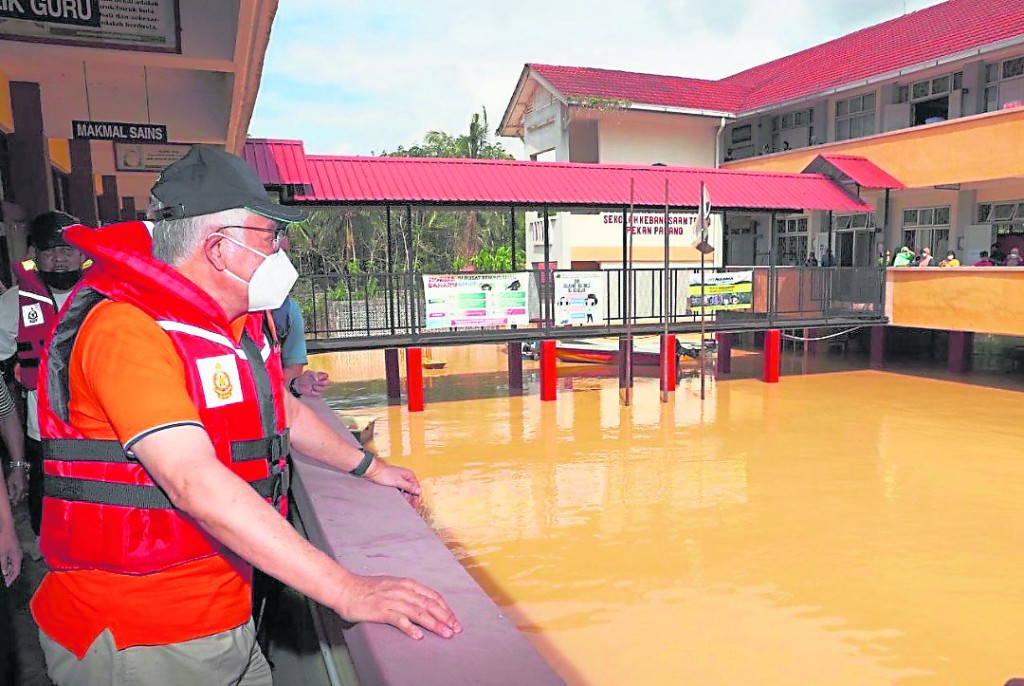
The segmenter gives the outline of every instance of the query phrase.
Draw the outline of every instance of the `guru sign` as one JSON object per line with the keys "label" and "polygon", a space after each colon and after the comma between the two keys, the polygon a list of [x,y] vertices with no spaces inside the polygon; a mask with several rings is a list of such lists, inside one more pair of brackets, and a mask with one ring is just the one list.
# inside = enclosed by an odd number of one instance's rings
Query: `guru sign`
{"label": "guru sign", "polygon": [[100,26],[99,0],[0,0],[0,18],[6,18],[48,23],[96,27]]}

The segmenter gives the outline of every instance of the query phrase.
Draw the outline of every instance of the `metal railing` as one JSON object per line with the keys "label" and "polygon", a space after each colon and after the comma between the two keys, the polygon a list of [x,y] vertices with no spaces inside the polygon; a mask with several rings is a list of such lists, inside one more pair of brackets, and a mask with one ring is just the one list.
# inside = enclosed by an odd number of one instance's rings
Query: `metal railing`
{"label": "metal railing", "polygon": [[[576,337],[620,334],[626,325],[625,311],[636,333],[656,333],[662,329],[667,315],[670,330],[677,333],[699,331],[702,315],[688,304],[699,304],[696,287],[691,292],[691,280],[700,270],[678,268],[670,270],[667,294],[663,268],[607,269],[599,272],[603,283],[598,303],[584,327],[556,319],[555,273],[572,275],[576,271],[529,271],[528,327],[485,327],[427,330],[424,275],[406,272],[321,274],[301,276],[292,294],[302,307],[309,348],[315,351],[376,348],[417,344],[445,344],[538,339],[544,337]],[[757,330],[777,326],[839,326],[884,322],[884,271],[874,268],[770,267],[729,267],[722,272],[752,271],[752,289],[750,309],[709,312],[707,316],[707,330]]]}

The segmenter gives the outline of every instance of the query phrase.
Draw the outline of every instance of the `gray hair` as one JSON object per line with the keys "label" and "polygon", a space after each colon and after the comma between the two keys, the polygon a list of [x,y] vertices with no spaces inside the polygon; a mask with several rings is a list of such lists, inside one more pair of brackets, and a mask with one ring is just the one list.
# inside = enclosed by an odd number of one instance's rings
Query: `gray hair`
{"label": "gray hair", "polygon": [[[152,253],[154,258],[171,266],[179,266],[197,250],[213,229],[230,225],[245,225],[249,214],[247,210],[239,208],[206,215],[176,219],[167,219],[156,221],[153,232]],[[163,204],[152,196],[148,214],[150,218],[156,217]]]}

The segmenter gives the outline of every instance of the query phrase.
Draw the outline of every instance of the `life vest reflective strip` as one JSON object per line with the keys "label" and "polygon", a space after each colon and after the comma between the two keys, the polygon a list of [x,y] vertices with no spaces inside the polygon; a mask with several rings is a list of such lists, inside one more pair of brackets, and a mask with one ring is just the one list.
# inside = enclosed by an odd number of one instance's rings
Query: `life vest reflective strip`
{"label": "life vest reflective strip", "polygon": [[[154,494],[163,494],[129,450],[148,433],[120,443],[89,440],[68,423],[67,404],[70,392],[66,370],[80,321],[104,298],[133,304],[162,325],[184,363],[186,388],[213,443],[217,459],[269,499],[287,492],[287,447],[280,351],[264,313],[248,315],[240,345],[230,339],[231,330],[215,302],[180,274],[148,256],[148,237],[142,224],[131,222],[82,234],[82,249],[97,261],[77,287],[55,328],[44,358],[46,372],[40,379],[40,430],[47,443],[44,485],[51,483],[44,507],[41,547],[50,569],[96,569],[129,574],[144,574],[215,554],[237,559],[186,515],[165,505]],[[71,489],[81,500],[66,499],[64,489]],[[128,504],[110,504],[115,497]],[[221,386],[214,383],[220,374]]]}
{"label": "life vest reflective strip", "polygon": [[57,311],[49,290],[42,281],[38,271],[26,269],[23,264],[17,264],[14,269],[17,277],[19,292],[19,319],[17,339],[17,355],[20,368],[19,381],[26,389],[35,390],[37,385],[39,362],[48,336],[56,319]]}

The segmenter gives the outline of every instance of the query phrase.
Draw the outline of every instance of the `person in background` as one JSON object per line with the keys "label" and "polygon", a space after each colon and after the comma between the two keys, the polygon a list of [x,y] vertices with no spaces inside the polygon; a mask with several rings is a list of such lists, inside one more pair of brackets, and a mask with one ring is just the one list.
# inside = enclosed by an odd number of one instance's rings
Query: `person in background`
{"label": "person in background", "polygon": [[902,246],[894,258],[893,265],[895,267],[904,267],[911,266],[911,265],[915,256],[908,246]]}
{"label": "person in background", "polygon": [[961,266],[960,262],[953,251],[948,251],[946,258],[939,263],[939,267],[957,267]]}
{"label": "person in background", "polygon": [[804,266],[807,267],[814,267],[818,266],[817,259],[813,253],[809,253],[805,261]]}
{"label": "person in background", "polygon": [[991,249],[989,252],[989,258],[992,263],[990,266],[999,266],[1003,265],[1007,257],[1006,253],[1003,251],[998,242],[992,244]]}
{"label": "person in background", "polygon": [[28,479],[28,499],[31,527],[37,538],[40,533],[43,499],[43,480],[42,457],[37,409],[37,390],[38,368],[47,337],[52,329],[58,312],[81,277],[85,259],[81,252],[66,241],[63,234],[67,227],[78,224],[78,219],[62,212],[52,211],[37,215],[30,223],[28,260],[14,266],[19,289],[17,350],[18,362],[17,379],[26,392],[26,437],[25,446],[26,460],[29,464]]}
{"label": "person in background", "polygon": [[1010,249],[1010,253],[1005,260],[1005,266],[1011,267],[1015,267],[1024,265],[1024,258],[1021,256],[1019,248],[1015,247]]}
{"label": "person in background", "polygon": [[822,255],[820,262],[820,267],[834,267],[836,263],[830,247],[826,247]]}
{"label": "person in background", "polygon": [[[17,287],[11,287],[0,294],[0,374],[8,392],[18,408],[17,400],[21,399],[20,388],[14,378],[17,359],[17,338],[19,326],[19,293]],[[19,502],[27,492],[28,474],[26,469],[11,470],[7,480],[7,487],[13,503]],[[0,465],[7,464],[14,459],[4,444],[0,446]],[[24,429],[19,417],[14,417],[19,424],[23,445]],[[20,417],[24,417],[24,408],[21,406]],[[24,460],[23,455],[18,459]]]}
{"label": "person in background", "polygon": [[931,249],[927,247],[923,247],[919,257],[917,258],[915,266],[920,267],[926,267],[935,266],[932,254]]}
{"label": "person in background", "polygon": [[[0,468],[0,686],[15,686],[17,677],[17,658],[13,619],[14,614],[13,599],[8,589],[20,574],[22,555],[12,514],[12,505],[25,496],[23,492],[17,493],[5,482],[4,471]],[[12,474],[24,474],[26,465],[22,451],[23,441],[22,428],[12,399],[5,384],[0,383],[0,434],[12,458],[10,467]]]}
{"label": "person in background", "polygon": [[993,262],[989,257],[989,253],[986,251],[981,251],[979,260],[975,262],[972,266],[977,267],[988,267],[995,266]]}
{"label": "person in background", "polygon": [[[284,369],[286,387],[293,396],[298,397],[306,396],[321,397],[329,381],[329,375],[324,372],[304,371],[304,367],[308,364],[308,358],[305,337],[303,316],[298,303],[290,295],[280,307],[272,311],[272,315],[277,335],[281,345],[282,365]],[[286,235],[281,242],[281,249],[287,253],[291,247]]]}

